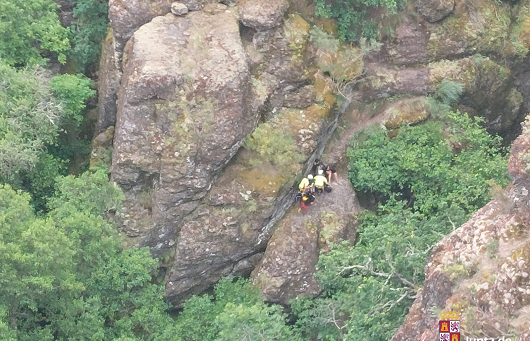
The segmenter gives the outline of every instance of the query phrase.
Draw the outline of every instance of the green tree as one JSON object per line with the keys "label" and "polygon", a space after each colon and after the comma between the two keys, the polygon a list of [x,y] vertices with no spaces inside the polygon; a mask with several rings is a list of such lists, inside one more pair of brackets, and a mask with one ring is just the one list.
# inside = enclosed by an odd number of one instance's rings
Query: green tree
{"label": "green tree", "polygon": [[51,83],[40,67],[30,67],[18,70],[0,62],[0,165],[0,183],[9,183],[13,188],[24,190],[31,194],[33,204],[40,211],[45,209],[47,198],[53,193],[54,183],[57,176],[66,174],[68,164],[80,148],[69,136],[76,135],[78,126],[83,117],[86,101],[95,93],[90,87],[92,82],[83,76],[63,75],[53,77]]}
{"label": "green tree", "polygon": [[73,14],[75,19],[70,27],[69,36],[73,46],[72,50],[68,54],[69,58],[75,63],[75,71],[84,73],[93,65],[97,63],[100,53],[101,47],[101,43],[105,36],[108,24],[108,1],[102,0],[76,0]]}
{"label": "green tree", "polygon": [[16,181],[19,174],[32,168],[37,164],[40,154],[45,150],[45,146],[54,143],[57,136],[58,125],[62,112],[57,100],[53,96],[50,87],[40,68],[20,70],[18,71],[0,62],[0,165],[0,179],[4,182]]}
{"label": "green tree", "polygon": [[63,74],[52,77],[50,84],[54,94],[62,106],[63,118],[66,119],[72,120],[76,128],[80,126],[83,120],[83,112],[85,108],[86,101],[94,96],[95,92],[92,88],[92,81],[86,77],[80,74],[77,75]]}
{"label": "green tree", "polygon": [[282,307],[277,305],[268,306],[261,302],[252,306],[246,305],[236,305],[232,303],[228,303],[222,313],[216,317],[216,323],[218,324],[220,331],[216,341],[247,340],[258,341],[272,341],[289,340],[294,341],[298,339],[290,328],[285,323],[287,317],[282,311]]}
{"label": "green tree", "polygon": [[163,300],[163,288],[152,283],[152,276],[156,270],[157,264],[146,248],[123,249],[115,228],[103,216],[106,212],[114,211],[119,204],[122,196],[118,188],[107,180],[107,172],[100,171],[77,178],[70,176],[57,181],[57,196],[52,202],[52,210],[44,217],[35,216],[27,194],[14,192],[9,186],[0,186],[0,324],[0,333],[20,341],[41,340],[118,340],[176,340],[170,317],[164,312],[167,307]]}
{"label": "green tree", "polygon": [[47,59],[42,56],[52,52],[56,53],[60,62],[64,63],[66,59],[65,53],[69,50],[70,46],[68,38],[68,30],[61,26],[57,13],[58,8],[56,3],[52,0],[19,1],[15,0],[4,0],[0,2],[0,59],[9,65],[14,66],[21,66],[39,64],[43,64]]}
{"label": "green tree", "polygon": [[291,340],[296,341],[297,337],[292,330],[286,323],[286,315],[282,312],[282,308],[276,305],[267,306],[262,300],[258,289],[249,284],[247,280],[240,279],[235,282],[230,278],[224,278],[216,285],[213,296],[206,295],[192,297],[184,303],[184,309],[177,319],[177,332],[185,341],[206,341],[247,340],[257,341],[268,340]]}

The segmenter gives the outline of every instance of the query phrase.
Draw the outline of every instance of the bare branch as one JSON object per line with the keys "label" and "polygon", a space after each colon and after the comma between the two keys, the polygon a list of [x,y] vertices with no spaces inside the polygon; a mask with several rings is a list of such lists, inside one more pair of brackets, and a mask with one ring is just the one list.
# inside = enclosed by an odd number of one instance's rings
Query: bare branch
{"label": "bare branch", "polygon": [[364,265],[353,265],[344,267],[339,271],[338,275],[342,275],[346,271],[354,269],[358,269],[363,270],[374,276],[381,277],[388,279],[394,278],[400,281],[404,285],[412,289],[416,292],[418,288],[418,285],[414,284],[403,277],[402,275],[398,273],[391,262],[387,259],[392,271],[391,273],[378,272],[373,270],[373,266],[371,264],[371,259]]}

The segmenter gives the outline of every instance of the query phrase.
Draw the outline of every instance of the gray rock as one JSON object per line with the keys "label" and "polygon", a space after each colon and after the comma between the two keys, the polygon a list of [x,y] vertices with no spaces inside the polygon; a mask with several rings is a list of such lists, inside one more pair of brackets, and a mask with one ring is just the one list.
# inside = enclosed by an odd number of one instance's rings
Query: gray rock
{"label": "gray rock", "polygon": [[180,16],[185,14],[188,13],[188,8],[183,3],[179,2],[173,2],[171,5],[171,12],[176,15]]}
{"label": "gray rock", "polygon": [[270,0],[266,1],[258,0],[241,0],[239,3],[239,8],[240,20],[244,25],[261,31],[270,29],[280,25],[283,16],[289,5],[286,0]]}
{"label": "gray rock", "polygon": [[[192,295],[202,292],[214,284],[225,274],[248,275],[259,260],[276,223],[292,205],[291,185],[301,165],[296,163],[279,169],[262,156],[242,148],[219,176],[208,193],[194,211],[185,218],[179,230],[175,245],[175,254],[166,276],[166,293],[169,300],[176,305]],[[259,43],[254,45],[251,36],[244,40],[246,52],[252,56],[262,55],[262,65],[251,62],[252,77],[250,81],[249,111],[263,114],[262,119],[273,118],[296,143],[297,155],[301,153],[308,158],[324,145],[331,132],[334,120],[332,115],[328,115],[331,104],[320,106],[316,104],[303,110],[282,108],[285,92],[291,91],[310,81],[303,56],[310,26],[301,17],[294,15],[286,20],[283,26],[267,31],[256,33]],[[328,98],[335,98],[329,93],[319,95]],[[326,86],[321,86],[324,91],[332,90]]]}
{"label": "gray rock", "polygon": [[135,244],[149,245],[154,255],[161,255],[174,245],[177,231],[183,217],[198,206],[196,201],[205,195],[218,173],[236,152],[245,136],[254,128],[257,118],[246,109],[246,95],[248,87],[249,72],[239,35],[238,21],[234,13],[227,11],[214,15],[209,15],[202,12],[192,12],[183,17],[178,17],[171,14],[156,18],[136,31],[125,48],[122,83],[118,95],[118,106],[112,170],[112,179],[120,185],[126,196],[122,218],[123,228]]}
{"label": "gray rock", "polygon": [[219,2],[226,5],[226,6],[231,7],[237,6],[237,1],[235,0],[220,0]]}
{"label": "gray rock", "polygon": [[182,0],[182,3],[191,11],[197,11],[202,9],[204,5],[204,1],[200,0]]}
{"label": "gray rock", "polygon": [[455,0],[416,0],[416,7],[419,13],[423,15],[429,22],[433,23],[442,19],[449,15],[454,10],[455,4]]}
{"label": "gray rock", "polygon": [[301,88],[293,92],[289,92],[285,94],[285,98],[283,104],[285,107],[296,108],[305,108],[311,105],[315,100],[315,89],[313,85],[309,85]]}
{"label": "gray rock", "polygon": [[204,6],[203,11],[208,14],[214,15],[225,11],[227,10],[227,6],[223,4],[219,3],[209,3]]}

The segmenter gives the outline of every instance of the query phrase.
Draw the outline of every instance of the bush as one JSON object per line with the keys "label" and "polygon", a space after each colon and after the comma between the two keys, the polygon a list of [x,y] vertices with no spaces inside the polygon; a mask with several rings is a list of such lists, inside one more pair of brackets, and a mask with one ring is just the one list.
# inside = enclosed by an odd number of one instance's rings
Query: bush
{"label": "bush", "polygon": [[184,309],[177,319],[176,325],[178,334],[183,340],[190,341],[254,340],[297,340],[291,328],[286,325],[286,317],[279,305],[267,306],[261,299],[259,289],[249,284],[247,280],[240,279],[234,283],[231,278],[224,278],[216,285],[213,297],[207,295],[201,296],[194,296],[184,303]]}
{"label": "bush", "polygon": [[72,120],[77,128],[80,126],[83,120],[83,113],[86,101],[94,96],[95,92],[92,88],[92,81],[81,74],[76,75],[64,74],[53,77],[51,81],[51,87],[55,96],[60,102],[63,108],[64,118]]}
{"label": "bush", "polygon": [[452,105],[457,103],[463,91],[463,84],[456,82],[447,80],[443,80],[438,86],[434,97],[443,104]]}
{"label": "bush", "polygon": [[407,201],[418,211],[426,213],[435,210],[440,206],[458,205],[471,212],[484,205],[488,197],[488,180],[499,179],[501,185],[506,185],[508,179],[505,158],[502,154],[501,141],[500,137],[491,137],[480,125],[480,118],[471,119],[457,112],[450,114],[448,123],[432,121],[420,126],[402,128],[400,134],[394,139],[389,138],[381,131],[374,134],[372,138],[347,151],[350,159],[350,178],[356,190],[375,193],[384,200],[396,195]]}
{"label": "bush", "polygon": [[367,17],[370,10],[382,8],[391,14],[395,13],[402,5],[401,0],[315,0],[316,6],[316,12],[317,16],[336,19],[337,20],[339,39],[351,42],[359,42],[362,37],[369,39],[373,39],[377,38],[377,24]]}
{"label": "bush", "polygon": [[302,162],[303,156],[299,150],[294,139],[280,127],[277,127],[270,123],[266,122],[259,125],[253,133],[249,136],[247,138],[244,145],[246,149],[257,152],[263,159],[272,163],[280,168],[284,168],[290,165]]}

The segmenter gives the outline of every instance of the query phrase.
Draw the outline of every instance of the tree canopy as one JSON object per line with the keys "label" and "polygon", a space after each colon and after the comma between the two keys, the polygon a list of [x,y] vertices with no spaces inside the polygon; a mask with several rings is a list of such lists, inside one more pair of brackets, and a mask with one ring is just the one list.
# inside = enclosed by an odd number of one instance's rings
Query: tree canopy
{"label": "tree canopy", "polygon": [[15,191],[8,185],[0,186],[0,339],[25,341],[44,340],[173,340],[170,316],[164,311],[167,307],[162,298],[163,290],[161,286],[152,283],[152,277],[158,265],[146,248],[123,248],[115,228],[104,216],[107,212],[116,210],[122,198],[120,190],[108,180],[106,172],[101,170],[91,174],[87,173],[80,177],[67,176],[57,180],[57,195],[53,198],[50,212],[44,216],[36,216],[30,204],[28,195]]}

